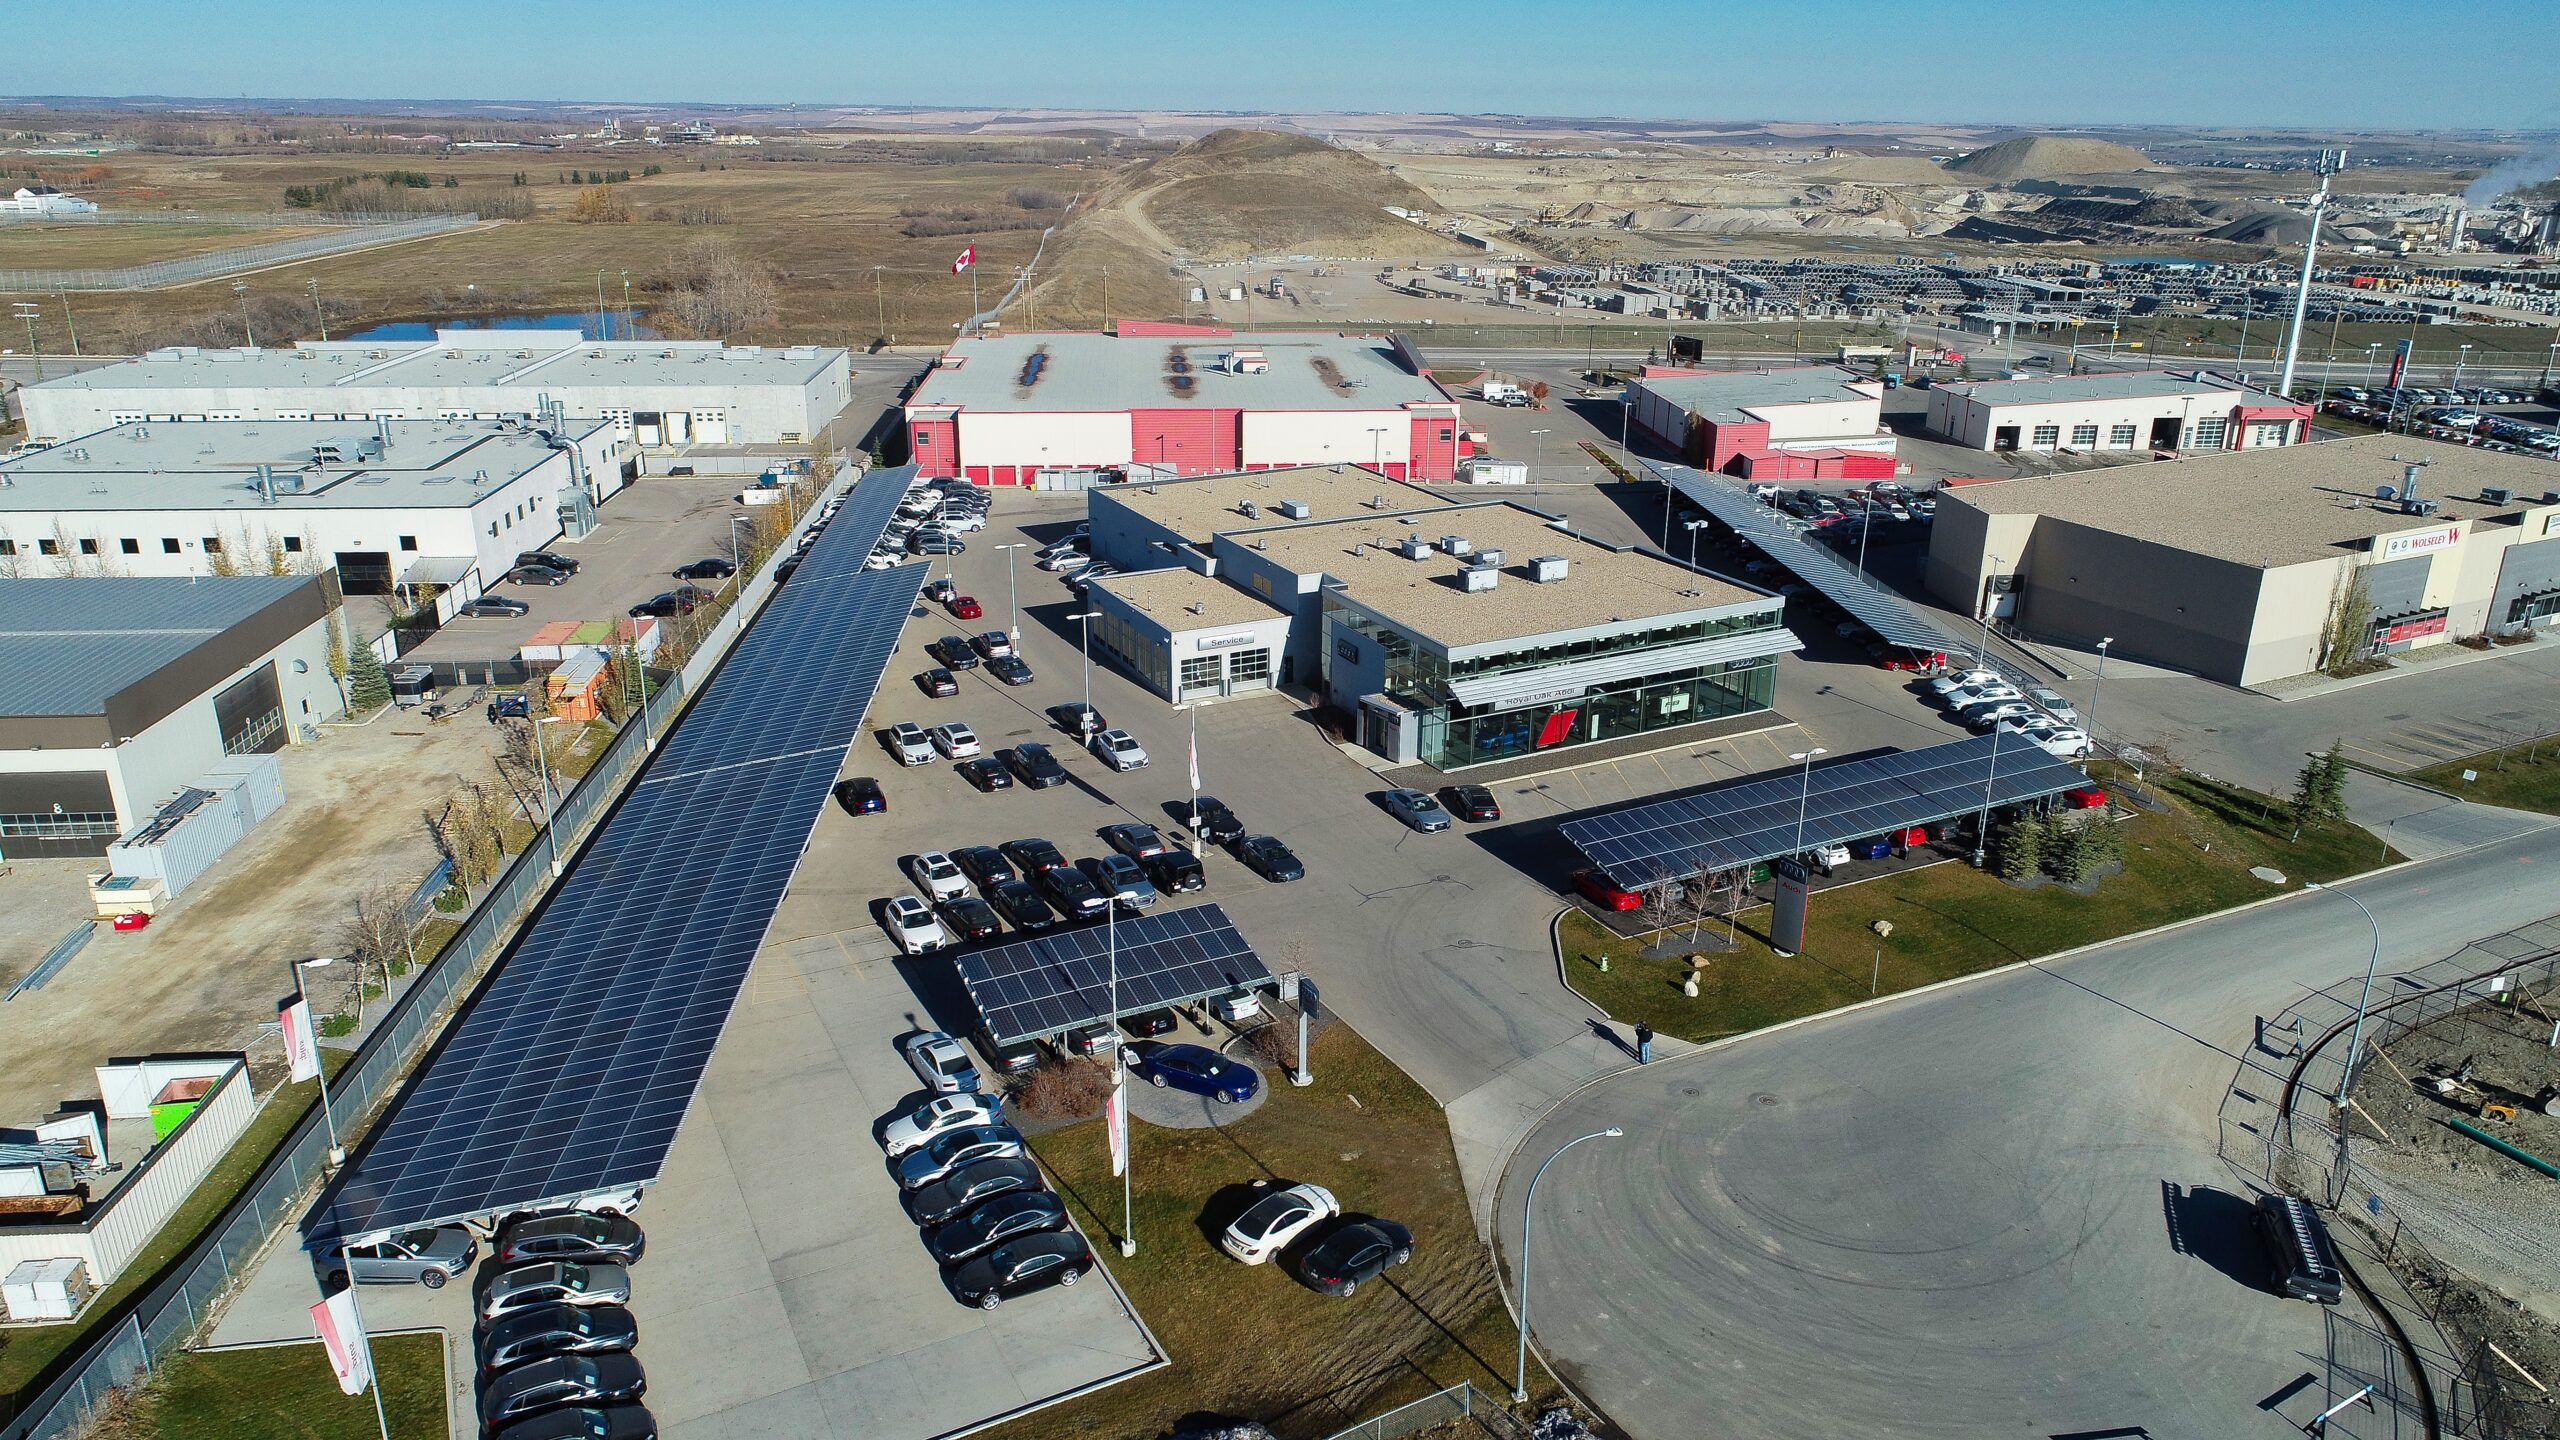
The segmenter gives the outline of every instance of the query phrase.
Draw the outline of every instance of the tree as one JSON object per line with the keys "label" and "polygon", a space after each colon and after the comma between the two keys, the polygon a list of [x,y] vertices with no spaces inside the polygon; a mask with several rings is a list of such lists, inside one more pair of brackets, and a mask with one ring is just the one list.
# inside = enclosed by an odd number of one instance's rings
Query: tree
{"label": "tree", "polygon": [[1998,873],[2006,880],[2022,882],[2036,876],[2047,863],[2052,845],[2052,827],[2046,816],[2030,815],[2016,819],[2000,833],[1996,862]]}
{"label": "tree", "polygon": [[409,959],[411,934],[405,911],[406,897],[397,885],[382,885],[356,899],[349,917],[340,926],[338,942],[347,959],[355,966],[358,1019],[362,1013],[363,985],[368,975],[376,976],[386,992],[394,965],[405,965]]}
{"label": "tree", "polygon": [[570,214],[571,222],[581,224],[622,223],[631,220],[630,207],[608,187],[598,183],[583,187],[574,200]]}
{"label": "tree", "polygon": [[2354,567],[2334,591],[2331,609],[2320,639],[2319,668],[2332,675],[2343,675],[2365,659],[2369,652],[2372,605],[2369,587],[2362,567]]}
{"label": "tree", "polygon": [[771,323],[780,314],[773,271],[764,263],[720,239],[704,239],[687,244],[675,255],[667,282],[671,293],[661,313],[670,327],[700,338],[726,338],[744,330]]}
{"label": "tree", "polygon": [[367,711],[375,710],[391,701],[390,680],[385,666],[370,644],[350,636],[346,654],[347,672],[351,709]]}
{"label": "tree", "polygon": [[333,608],[328,615],[327,631],[328,651],[326,659],[328,672],[339,691],[342,711],[352,708],[347,685],[351,670],[342,608]]}
{"label": "tree", "polygon": [[2320,758],[2319,798],[2323,814],[2330,819],[2344,819],[2346,814],[2344,790],[2347,773],[2342,740],[2333,738],[2332,747]]}
{"label": "tree", "polygon": [[2065,825],[2054,828],[2044,846],[2044,868],[2057,880],[2065,884],[2077,884],[2086,878],[2094,865],[2089,825]]}

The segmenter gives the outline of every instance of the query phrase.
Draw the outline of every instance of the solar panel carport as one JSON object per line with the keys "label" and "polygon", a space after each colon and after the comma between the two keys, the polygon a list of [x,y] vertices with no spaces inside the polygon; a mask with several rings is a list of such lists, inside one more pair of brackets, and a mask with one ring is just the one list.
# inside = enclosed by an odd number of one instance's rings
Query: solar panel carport
{"label": "solar panel carport", "polygon": [[[1272,975],[1217,904],[1203,904],[1045,934],[958,955],[954,964],[990,1038],[998,1045],[1057,1035],[1076,1028],[1271,982]],[[1114,962],[1106,947],[1116,947],[1117,1001],[1110,986]]]}
{"label": "solar panel carport", "polygon": [[401,1228],[457,1221],[654,1182],[929,568],[861,569],[912,469],[867,476],[811,549],[799,575],[774,596],[363,1145],[304,1227],[312,1248]]}
{"label": "solar panel carport", "polygon": [[1713,871],[1731,870],[1822,846],[1865,839],[1975,813],[1987,803],[1994,808],[2042,799],[2089,784],[2083,773],[2014,736],[1983,736],[1918,750],[1850,760],[1710,786],[1673,797],[1574,816],[1558,825],[1565,839],[1622,888],[1639,890]]}

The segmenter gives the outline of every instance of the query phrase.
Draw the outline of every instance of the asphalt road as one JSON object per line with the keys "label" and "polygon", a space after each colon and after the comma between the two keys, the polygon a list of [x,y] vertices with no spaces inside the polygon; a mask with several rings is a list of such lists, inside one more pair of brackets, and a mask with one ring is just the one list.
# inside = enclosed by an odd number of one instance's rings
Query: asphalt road
{"label": "asphalt road", "polygon": [[[2288,1433],[2258,1403],[2322,1364],[2323,1317],[2252,1287],[2258,1263],[2235,1224],[2250,1188],[2216,1157],[2216,1110],[2252,1043],[2254,1017],[2275,1015],[2302,991],[2360,971],[2370,932],[2344,899],[2309,895],[1614,1076],[1574,1095],[1536,1127],[1506,1170],[1498,1231],[1507,1274],[1517,1263],[1522,1193],[1533,1167],[1567,1139],[1616,1124],[1628,1135],[1579,1147],[1546,1177],[1535,1223],[1534,1328],[1544,1355],[1639,1440],[1699,1434],[1705,1416],[1719,1435],[2047,1436],[2089,1430],[2185,1437]],[[2554,910],[2560,832],[2546,831],[2350,886],[2380,919],[2385,971],[2424,962]],[[2297,1426],[2316,1408],[2317,1384],[2278,1407]]]}

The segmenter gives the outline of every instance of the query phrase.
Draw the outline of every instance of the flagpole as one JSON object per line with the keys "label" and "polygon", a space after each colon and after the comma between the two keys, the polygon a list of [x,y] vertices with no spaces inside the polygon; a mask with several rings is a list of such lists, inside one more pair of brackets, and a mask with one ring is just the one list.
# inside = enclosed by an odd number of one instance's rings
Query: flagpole
{"label": "flagpole", "polygon": [[1194,704],[1185,704],[1184,708],[1189,725],[1187,767],[1190,799],[1187,814],[1193,838],[1195,859],[1201,866],[1204,883],[1206,878],[1206,854],[1208,849],[1198,812],[1199,788],[1200,784],[1197,751],[1196,709]]}
{"label": "flagpole", "polygon": [[341,1167],[345,1159],[345,1152],[337,1132],[330,1098],[324,1058],[320,1052],[316,1022],[312,1017],[303,971],[307,967],[335,964],[335,957],[324,956],[293,963],[292,968],[303,1020],[309,1031],[315,1075],[329,1141],[328,1159],[331,1170]]}
{"label": "flagpole", "polygon": [[370,1335],[362,1320],[360,1302],[356,1293],[358,1286],[352,1266],[349,1237],[341,1235],[341,1267],[348,1276],[346,1293],[348,1297],[350,1316],[354,1320],[364,1352],[368,1383],[377,1417],[381,1440],[391,1440],[381,1388],[380,1376],[371,1348]]}
{"label": "flagpole", "polygon": [[1114,1027],[1112,1064],[1115,1108],[1120,1130],[1121,1171],[1124,1184],[1124,1220],[1120,1240],[1120,1251],[1124,1258],[1134,1256],[1137,1248],[1134,1234],[1132,1129],[1127,1109],[1125,1085],[1126,1064],[1119,1047],[1116,959],[1116,914],[1118,902],[1116,895],[1110,897],[1106,915],[1109,1023]]}

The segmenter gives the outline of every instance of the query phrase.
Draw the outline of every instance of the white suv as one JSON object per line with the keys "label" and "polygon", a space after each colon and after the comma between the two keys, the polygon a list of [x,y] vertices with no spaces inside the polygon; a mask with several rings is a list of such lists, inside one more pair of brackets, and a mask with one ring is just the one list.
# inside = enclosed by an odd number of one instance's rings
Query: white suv
{"label": "white suv", "polygon": [[968,725],[954,721],[937,726],[930,733],[932,743],[943,755],[954,760],[975,757],[982,753],[981,743]]}
{"label": "white suv", "polygon": [[1092,750],[1112,770],[1124,772],[1143,767],[1148,764],[1148,756],[1140,744],[1124,729],[1111,728],[1094,735],[1090,742]]}
{"label": "white suv", "polygon": [[910,858],[905,865],[910,876],[932,901],[938,902],[969,894],[971,890],[967,877],[947,855],[938,851],[926,851]]}
{"label": "white suv", "polygon": [[910,722],[897,722],[888,732],[890,745],[901,765],[910,767],[934,763],[936,756],[935,746],[920,727]]}
{"label": "white suv", "polygon": [[884,925],[904,953],[916,955],[947,948],[954,942],[925,901],[911,895],[891,897],[884,906]]}

